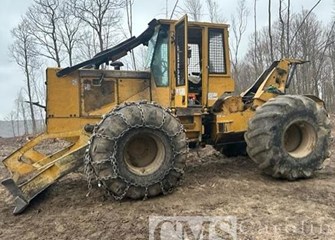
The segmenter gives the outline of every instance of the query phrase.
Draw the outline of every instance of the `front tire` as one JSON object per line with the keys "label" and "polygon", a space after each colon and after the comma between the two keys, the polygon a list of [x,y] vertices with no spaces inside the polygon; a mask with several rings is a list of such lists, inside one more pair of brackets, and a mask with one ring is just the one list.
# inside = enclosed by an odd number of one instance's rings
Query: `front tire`
{"label": "front tire", "polygon": [[247,150],[248,154],[266,174],[270,175],[276,178],[282,178],[292,180],[300,178],[307,178],[313,175],[314,172],[320,168],[323,162],[329,156],[330,122],[325,109],[309,98],[302,96],[288,95],[284,95],[271,99],[256,110],[255,116],[249,121],[248,130],[245,135],[245,139],[247,143]]}
{"label": "front tire", "polygon": [[142,199],[168,193],[176,187],[182,177],[186,159],[187,145],[186,136],[182,125],[177,118],[172,115],[169,111],[153,103],[141,102],[123,104],[107,114],[100,124],[95,128],[89,149],[90,159],[90,164],[96,175],[96,177],[107,191],[109,193],[119,200],[125,197],[133,199]]}

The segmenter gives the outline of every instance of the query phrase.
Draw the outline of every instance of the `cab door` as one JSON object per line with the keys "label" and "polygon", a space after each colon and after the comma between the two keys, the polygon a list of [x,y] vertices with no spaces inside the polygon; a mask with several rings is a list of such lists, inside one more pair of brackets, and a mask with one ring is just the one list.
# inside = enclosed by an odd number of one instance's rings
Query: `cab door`
{"label": "cab door", "polygon": [[188,47],[188,19],[186,15],[178,21],[175,25],[175,57],[176,55],[175,62],[175,92],[174,90],[175,98],[175,107],[187,108],[188,104]]}

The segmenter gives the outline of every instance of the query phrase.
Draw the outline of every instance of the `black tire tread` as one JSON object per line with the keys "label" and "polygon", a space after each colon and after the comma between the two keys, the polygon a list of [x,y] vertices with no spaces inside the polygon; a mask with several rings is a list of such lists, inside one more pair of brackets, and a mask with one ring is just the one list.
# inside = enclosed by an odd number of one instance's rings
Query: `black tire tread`
{"label": "black tire tread", "polygon": [[307,109],[316,119],[318,126],[317,134],[319,139],[325,139],[325,149],[328,149],[330,136],[330,122],[325,109],[317,104],[309,98],[297,95],[284,95],[271,99],[256,110],[256,114],[249,122],[248,129],[245,135],[245,140],[247,143],[247,152],[251,159],[267,174],[277,178],[283,178],[291,180],[302,178],[311,177],[315,170],[319,169],[326,157],[327,157],[325,153],[320,153],[320,158],[314,160],[314,163],[307,167],[293,167],[283,163],[284,156],[278,147],[272,144],[275,131],[280,131],[277,126],[279,121],[276,117],[290,114],[299,109]]}
{"label": "black tire tread", "polygon": [[120,196],[126,191],[125,197],[133,199],[138,199],[155,196],[160,194],[169,192],[177,186],[182,177],[186,161],[186,152],[187,148],[186,135],[179,120],[167,110],[154,103],[143,102],[127,103],[122,104],[107,114],[104,118],[96,127],[94,131],[95,134],[107,135],[110,138],[116,138],[125,131],[137,125],[142,124],[149,128],[155,129],[159,129],[172,139],[170,143],[175,153],[181,153],[173,156],[173,165],[170,171],[158,181],[145,187],[135,184],[130,185],[126,179],[114,172],[109,161],[110,153],[114,149],[115,141],[92,136],[90,147],[90,153],[93,167],[98,176],[103,179],[103,183],[113,195]]}

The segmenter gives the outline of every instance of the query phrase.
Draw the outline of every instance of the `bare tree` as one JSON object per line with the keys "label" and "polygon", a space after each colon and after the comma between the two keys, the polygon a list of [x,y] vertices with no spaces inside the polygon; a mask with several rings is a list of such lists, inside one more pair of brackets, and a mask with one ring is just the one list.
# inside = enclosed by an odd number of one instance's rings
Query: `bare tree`
{"label": "bare tree", "polygon": [[216,0],[206,0],[207,7],[209,14],[210,21],[213,23],[217,23],[224,22],[224,18],[222,17],[223,15],[218,3]]}
{"label": "bare tree", "polygon": [[282,57],[286,56],[285,49],[285,41],[284,43],[285,37],[285,23],[283,17],[283,0],[279,0],[279,17],[281,30],[280,39],[280,54],[281,54],[280,58],[284,58]]}
{"label": "bare tree", "polygon": [[165,17],[167,20],[169,11],[168,6],[168,0],[165,0]]}
{"label": "bare tree", "polygon": [[314,77],[315,80],[313,81],[317,81],[317,79],[321,78],[321,71],[324,67],[324,65],[328,62],[326,61],[325,61],[327,57],[326,55],[328,48],[333,47],[334,45],[335,22],[334,20],[333,22],[328,33],[325,36],[325,40],[321,47],[318,60],[318,65],[315,72],[313,77]]}
{"label": "bare tree", "polygon": [[121,18],[119,9],[123,7],[124,3],[122,0],[73,0],[74,8],[76,11],[74,12],[77,17],[87,24],[88,27],[92,29],[98,40],[99,51],[102,51],[110,45],[112,36],[111,35],[112,31],[115,34],[112,30],[115,30],[117,25]]}
{"label": "bare tree", "polygon": [[239,72],[238,63],[239,65],[238,58],[240,45],[244,34],[246,32],[247,24],[248,17],[250,12],[249,11],[246,5],[246,1],[244,0],[239,0],[238,5],[236,11],[236,16],[234,15],[233,14],[231,18],[232,24],[231,28],[233,33],[233,42],[231,45],[232,62],[234,79],[237,81],[239,80]]}
{"label": "bare tree", "polygon": [[176,9],[179,3],[179,0],[176,0],[176,1],[173,8],[172,13],[171,11],[170,19],[172,19],[174,15]]}
{"label": "bare tree", "polygon": [[[17,134],[18,136],[22,134],[25,135],[29,133],[28,121],[26,111],[26,107],[27,105],[24,100],[24,90],[22,87],[18,93],[17,92],[17,97],[15,101],[16,107],[16,111],[15,109],[16,117],[15,115],[16,122]],[[22,121],[23,125],[23,133],[21,130],[21,126],[20,122]]]}
{"label": "bare tree", "polygon": [[15,128],[15,119],[16,113],[13,109],[4,119],[6,121],[10,122],[11,126],[12,133],[13,137],[16,137]]}
{"label": "bare tree", "polygon": [[[37,104],[42,105],[40,106],[45,106],[46,88],[45,81],[35,77],[33,77],[32,80],[33,98]],[[45,109],[41,107],[36,106],[35,108],[36,118],[40,120],[44,123],[45,115]],[[40,76],[44,76],[44,71],[39,71],[36,73],[33,74],[35,75],[39,74]]]}
{"label": "bare tree", "polygon": [[[333,40],[328,48],[327,53],[328,58],[330,75],[329,75],[328,79],[330,80],[329,82],[329,86],[324,89],[327,91],[324,95],[328,97],[328,101],[330,106],[334,106],[335,105],[334,93],[335,91],[335,31],[333,31],[330,36],[330,40],[331,38]],[[334,12],[334,16],[332,25],[334,25],[335,23],[335,10]],[[330,108],[334,111],[334,107]],[[335,3],[334,6],[335,8]]]}
{"label": "bare tree", "polygon": [[272,24],[271,17],[271,0],[269,0],[268,3],[268,30],[269,34],[270,48],[271,57],[271,61],[274,61],[273,44],[272,33],[271,28]]}
{"label": "bare tree", "polygon": [[[17,98],[15,100],[15,111],[16,115],[15,117],[17,121],[16,123],[18,124],[16,124],[17,130],[17,134],[20,135],[20,124],[19,126],[18,121],[20,118],[20,104],[18,98],[19,100],[19,94],[17,94]],[[20,91],[21,93],[22,88]]]}
{"label": "bare tree", "polygon": [[[335,65],[334,53],[335,37],[335,24],[334,22],[327,28],[318,20],[315,14],[307,10],[304,10],[299,13],[290,14],[290,21],[289,36],[295,36],[294,40],[290,42],[290,54],[295,57],[311,61],[310,62],[299,66],[296,73],[294,81],[288,91],[293,94],[313,94],[324,99],[328,107],[334,104],[335,87],[334,78],[335,73],[333,69]],[[256,52],[252,38],[248,50],[244,58],[240,63],[240,78],[243,79],[243,86],[251,85],[250,76],[254,75],[257,70],[252,60],[257,58],[258,68],[263,70],[270,64],[271,54],[268,27],[265,27],[257,32],[258,39]],[[281,39],[282,31],[282,24],[280,18],[271,25],[273,39],[274,57],[278,57],[282,54],[281,49],[281,44],[284,44],[283,49],[288,49],[287,43],[287,39],[282,43]],[[287,19],[287,16],[283,15],[283,20]],[[284,33],[287,35],[287,28]],[[305,18],[308,13],[309,17]]]}
{"label": "bare tree", "polygon": [[190,15],[190,19],[191,19],[195,21],[199,21],[201,20],[202,12],[202,5],[200,0],[185,0],[184,3],[184,12],[185,12]]}
{"label": "bare tree", "polygon": [[299,26],[294,33],[292,38],[290,40],[290,44],[294,41],[296,36],[300,30],[301,26],[302,27],[306,20],[313,11],[321,1],[322,0],[318,0],[314,6],[308,11],[302,20]]}
{"label": "bare tree", "polygon": [[287,3],[287,13],[286,30],[286,38],[287,56],[288,58],[290,55],[290,48],[289,44],[290,40],[290,10],[291,4],[290,0],[288,0]]}
{"label": "bare tree", "polygon": [[37,42],[43,50],[39,54],[47,58],[55,61],[58,67],[62,66],[61,65],[61,59],[60,55],[61,47],[61,43],[59,39],[59,35],[58,31],[60,18],[59,13],[60,4],[59,0],[34,0],[34,4],[30,7],[26,15],[30,22],[28,31],[37,39]]}
{"label": "bare tree", "polygon": [[298,89],[302,92],[308,91],[320,97],[322,92],[323,85],[327,78],[326,69],[327,68],[325,59],[325,55],[330,44],[331,38],[331,33],[333,30],[332,26],[328,33],[327,33],[321,23],[312,12],[316,5],[309,11],[304,10],[299,14],[292,18],[291,25],[294,39],[293,37],[290,42],[291,53],[299,56],[304,59],[310,60],[310,64],[302,66],[301,71],[298,71],[299,76],[308,83],[303,85],[298,85]]}
{"label": "bare tree", "polygon": [[30,111],[30,115],[32,120],[33,132],[35,134],[37,129],[36,128],[36,123],[33,105],[32,103],[33,101],[32,83],[33,73],[38,67],[36,48],[36,46],[34,42],[33,37],[28,30],[29,26],[27,21],[23,20],[17,27],[13,29],[11,33],[14,38],[14,43],[10,47],[11,56],[16,62],[23,71],[24,72],[27,92],[29,103]]}
{"label": "bare tree", "polygon": [[148,58],[147,53],[148,55],[147,49],[148,48],[142,45],[137,48],[136,55],[137,65],[139,70],[149,70],[147,69],[151,66],[147,66],[151,63],[148,63]]}
{"label": "bare tree", "polygon": [[83,28],[81,35],[81,38],[79,39],[79,43],[78,45],[80,49],[80,55],[78,55],[78,58],[81,60],[86,60],[92,58],[99,50],[98,42],[94,33],[94,30],[87,28]]}
{"label": "bare tree", "polygon": [[[133,14],[132,9],[134,2],[134,0],[125,0],[127,17],[127,24],[130,37],[134,36],[133,35]],[[137,69],[136,67],[136,63],[134,49],[131,52],[131,58],[134,71],[135,70]]]}
{"label": "bare tree", "polygon": [[258,42],[257,29],[257,0],[254,0],[253,6],[254,18],[254,54],[253,61],[256,75],[258,75],[258,70],[259,72],[257,65],[258,65],[256,52],[257,52],[258,47],[257,40]]}
{"label": "bare tree", "polygon": [[60,8],[59,21],[59,37],[64,47],[65,47],[69,65],[72,66],[73,64],[74,52],[75,48],[79,43],[80,37],[81,39],[80,33],[80,29],[82,26],[82,20],[74,16],[73,13],[76,9],[73,9],[73,5],[68,2],[64,2]]}

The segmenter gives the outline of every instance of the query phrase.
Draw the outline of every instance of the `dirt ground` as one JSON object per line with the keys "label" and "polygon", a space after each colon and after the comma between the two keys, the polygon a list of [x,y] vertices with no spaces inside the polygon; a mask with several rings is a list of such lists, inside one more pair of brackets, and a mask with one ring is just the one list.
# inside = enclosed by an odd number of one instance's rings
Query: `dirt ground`
{"label": "dirt ground", "polygon": [[[12,216],[13,204],[13,199],[4,188],[0,185],[0,239],[147,239],[149,235],[149,216],[232,216],[236,218],[237,239],[335,239],[335,155],[325,161],[324,168],[317,173],[315,177],[311,179],[292,182],[275,180],[260,173],[255,164],[248,157],[226,158],[208,147],[197,152],[190,152],[184,180],[179,188],[169,195],[143,201],[131,201],[127,200],[120,202],[108,199],[96,187],[88,198],[86,177],[80,171],[72,173],[53,185],[33,201],[30,206],[22,215]],[[0,159],[4,158],[24,142],[13,139],[0,139]],[[0,179],[5,176],[5,168],[0,165]],[[333,143],[331,148],[334,153],[335,148]]]}

